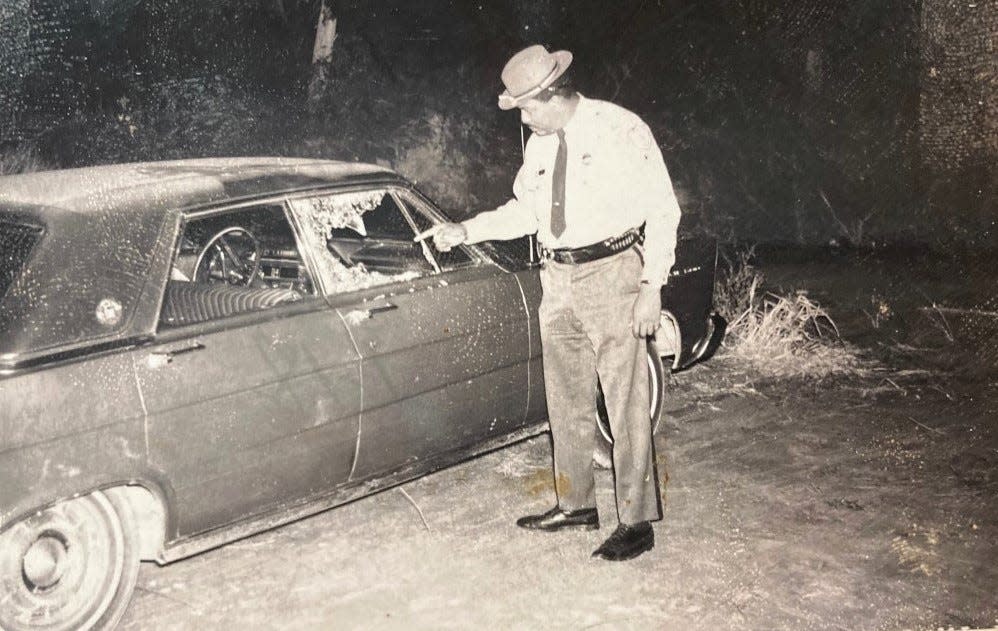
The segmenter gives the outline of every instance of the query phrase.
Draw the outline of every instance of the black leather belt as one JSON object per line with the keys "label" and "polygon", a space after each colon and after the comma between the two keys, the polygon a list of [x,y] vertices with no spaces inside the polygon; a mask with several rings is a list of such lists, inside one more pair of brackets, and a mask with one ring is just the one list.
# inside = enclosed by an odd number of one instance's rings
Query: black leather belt
{"label": "black leather belt", "polygon": [[543,260],[552,260],[559,263],[578,264],[598,260],[622,252],[640,241],[641,236],[639,228],[634,228],[618,236],[609,238],[600,242],[577,248],[567,248],[549,249],[539,244],[539,252]]}

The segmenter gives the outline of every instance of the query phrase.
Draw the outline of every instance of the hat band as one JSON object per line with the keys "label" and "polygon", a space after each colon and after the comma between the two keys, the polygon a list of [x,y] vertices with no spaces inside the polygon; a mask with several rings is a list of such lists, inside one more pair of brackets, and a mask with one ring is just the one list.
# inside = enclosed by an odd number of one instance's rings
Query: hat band
{"label": "hat band", "polygon": [[529,95],[538,93],[545,88],[541,87],[549,80],[557,74],[559,67],[556,59],[553,68],[535,87],[531,88],[524,92],[517,95],[514,95],[510,98],[517,100],[525,97]]}

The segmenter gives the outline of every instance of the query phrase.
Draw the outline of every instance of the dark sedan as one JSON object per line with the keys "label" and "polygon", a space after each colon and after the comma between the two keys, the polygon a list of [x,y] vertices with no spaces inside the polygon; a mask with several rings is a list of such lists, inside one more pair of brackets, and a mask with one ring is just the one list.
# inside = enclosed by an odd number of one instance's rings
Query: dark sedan
{"label": "dark sedan", "polygon": [[[0,627],[5,630],[111,628],[126,608],[142,559],[164,564],[365,495],[547,429],[536,313],[541,295],[536,267],[523,243],[462,247],[440,254],[412,236],[447,218],[410,184],[391,171],[370,165],[287,159],[227,159],[121,165],[0,177]],[[715,256],[711,242],[685,240],[663,298],[663,328],[648,357],[655,384],[650,413],[657,420],[662,398],[661,354],[678,369],[710,353],[724,329],[710,316]]]}

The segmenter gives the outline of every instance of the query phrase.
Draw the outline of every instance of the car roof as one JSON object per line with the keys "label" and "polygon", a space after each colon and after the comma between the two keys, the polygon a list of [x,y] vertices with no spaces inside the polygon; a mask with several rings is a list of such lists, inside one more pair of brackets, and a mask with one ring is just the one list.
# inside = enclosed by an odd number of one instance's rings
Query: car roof
{"label": "car roof", "polygon": [[112,210],[142,212],[148,209],[150,201],[164,201],[173,209],[209,204],[284,191],[397,177],[390,169],[371,164],[298,158],[268,157],[245,157],[241,158],[217,158],[121,164],[37,172],[0,178],[0,205],[9,208],[31,208],[45,218],[64,212],[97,213]]}
{"label": "car roof", "polygon": [[[367,184],[406,184],[405,180],[387,168],[369,164],[290,158],[220,158],[101,166],[0,177],[0,229],[5,222],[33,225],[43,228],[43,236],[35,246],[30,261],[7,292],[0,309],[0,368],[16,366],[34,357],[149,334],[155,329],[157,304],[141,297],[157,290],[165,280],[182,211],[267,196],[314,189]],[[98,322],[95,311],[109,300],[121,306],[122,318],[114,326]]]}

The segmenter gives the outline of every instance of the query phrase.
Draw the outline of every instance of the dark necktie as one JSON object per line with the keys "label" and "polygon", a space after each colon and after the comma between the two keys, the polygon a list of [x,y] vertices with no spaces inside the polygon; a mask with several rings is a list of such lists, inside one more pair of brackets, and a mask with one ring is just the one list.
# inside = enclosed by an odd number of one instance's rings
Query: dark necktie
{"label": "dark necktie", "polygon": [[552,186],[552,197],[551,220],[550,226],[552,235],[559,238],[566,228],[565,213],[565,200],[567,157],[567,147],[564,130],[557,130],[559,142],[554,167]]}

